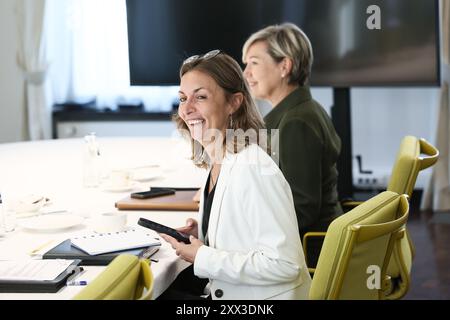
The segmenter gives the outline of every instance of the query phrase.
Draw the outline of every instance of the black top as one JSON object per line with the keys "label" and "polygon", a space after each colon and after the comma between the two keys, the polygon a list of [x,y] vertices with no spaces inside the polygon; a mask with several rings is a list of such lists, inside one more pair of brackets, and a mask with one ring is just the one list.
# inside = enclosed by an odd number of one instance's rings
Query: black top
{"label": "black top", "polygon": [[202,231],[207,243],[207,234],[210,215],[213,201],[216,187],[216,185],[214,185],[214,186],[210,193],[208,193],[211,177],[211,173],[210,173],[207,180],[204,192],[204,205],[203,210],[202,227]]}

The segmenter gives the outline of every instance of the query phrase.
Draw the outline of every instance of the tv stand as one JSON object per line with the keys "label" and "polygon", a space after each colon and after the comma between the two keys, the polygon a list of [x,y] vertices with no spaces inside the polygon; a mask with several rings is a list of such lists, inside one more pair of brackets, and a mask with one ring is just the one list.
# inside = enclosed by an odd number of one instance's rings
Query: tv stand
{"label": "tv stand", "polygon": [[331,109],[331,114],[333,123],[338,134],[341,139],[341,153],[337,163],[337,167],[339,175],[338,178],[338,190],[340,199],[353,198],[353,182],[352,159],[352,145],[351,122],[351,105],[350,90],[349,86],[344,88],[333,88],[333,98],[334,104]]}

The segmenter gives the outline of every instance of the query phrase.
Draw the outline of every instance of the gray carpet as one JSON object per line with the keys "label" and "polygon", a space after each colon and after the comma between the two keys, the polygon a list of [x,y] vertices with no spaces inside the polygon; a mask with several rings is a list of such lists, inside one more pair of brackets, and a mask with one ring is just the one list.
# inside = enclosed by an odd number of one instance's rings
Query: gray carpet
{"label": "gray carpet", "polygon": [[435,212],[429,222],[431,223],[440,224],[450,224],[450,213],[446,212]]}

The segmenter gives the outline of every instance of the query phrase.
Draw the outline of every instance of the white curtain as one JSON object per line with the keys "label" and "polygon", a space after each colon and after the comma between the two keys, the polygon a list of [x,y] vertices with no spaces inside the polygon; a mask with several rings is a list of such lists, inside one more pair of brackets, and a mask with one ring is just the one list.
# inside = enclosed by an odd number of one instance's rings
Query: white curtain
{"label": "white curtain", "polygon": [[46,25],[46,0],[18,0],[16,9],[18,25],[19,37],[18,63],[23,70],[26,83],[26,98],[28,130],[29,136],[31,140],[45,139],[50,138],[50,111],[52,103],[51,94],[47,79],[49,67],[49,63],[46,53],[45,39]]}
{"label": "white curtain", "polygon": [[429,182],[428,187],[424,190],[421,207],[423,209],[431,209],[435,211],[446,211],[450,210],[450,93],[449,89],[450,79],[450,0],[441,0],[442,16],[442,35],[443,47],[442,68],[442,83],[436,139],[436,146],[440,153],[439,161],[433,166],[431,178]]}
{"label": "white curtain", "polygon": [[450,65],[450,0],[442,0],[441,4],[442,12],[442,24],[443,36],[442,34],[443,40],[443,59],[445,64]]}
{"label": "white curtain", "polygon": [[128,45],[126,7],[126,0],[47,0],[50,5],[48,20],[51,28],[48,46],[51,53],[52,61],[51,77],[53,81],[53,92],[55,101],[59,103],[69,101],[85,101],[95,97],[99,107],[108,107],[115,108],[118,99],[125,100],[139,99],[143,101],[147,110],[160,111],[171,111],[173,103],[177,96],[177,87],[131,87],[129,75]]}
{"label": "white curtain", "polygon": [[449,88],[447,83],[444,83],[441,94],[440,111],[439,109],[436,145],[440,153],[439,161],[434,165],[431,177],[428,186],[424,191],[421,207],[424,209],[431,209],[435,211],[441,211],[450,210],[450,166],[450,153],[449,155],[450,148],[449,141],[450,131],[449,122],[450,124],[449,95]]}

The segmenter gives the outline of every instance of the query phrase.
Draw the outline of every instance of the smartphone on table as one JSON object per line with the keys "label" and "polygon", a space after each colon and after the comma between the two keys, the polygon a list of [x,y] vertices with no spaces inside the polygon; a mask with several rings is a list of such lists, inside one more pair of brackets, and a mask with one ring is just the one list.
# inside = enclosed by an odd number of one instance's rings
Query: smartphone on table
{"label": "smartphone on table", "polygon": [[175,194],[177,190],[170,188],[166,188],[154,187],[147,191],[133,193],[131,194],[131,198],[140,199],[145,199],[163,196]]}

